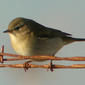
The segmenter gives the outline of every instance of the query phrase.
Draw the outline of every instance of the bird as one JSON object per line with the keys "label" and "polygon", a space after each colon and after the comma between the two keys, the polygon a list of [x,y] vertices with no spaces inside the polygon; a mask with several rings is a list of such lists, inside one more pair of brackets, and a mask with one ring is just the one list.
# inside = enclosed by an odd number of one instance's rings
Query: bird
{"label": "bird", "polygon": [[72,37],[72,35],[70,34],[57,29],[52,29],[54,28],[47,27],[31,19],[29,19],[21,17],[18,17],[16,18],[9,23],[8,28],[8,29],[4,31],[4,33],[8,33],[9,34],[12,46],[16,52],[17,53],[24,56],[34,56],[38,55],[36,56],[40,55],[38,56],[43,55],[52,56],[56,54],[61,48],[67,45],[77,41],[85,41],[85,39],[83,38],[76,38]]}

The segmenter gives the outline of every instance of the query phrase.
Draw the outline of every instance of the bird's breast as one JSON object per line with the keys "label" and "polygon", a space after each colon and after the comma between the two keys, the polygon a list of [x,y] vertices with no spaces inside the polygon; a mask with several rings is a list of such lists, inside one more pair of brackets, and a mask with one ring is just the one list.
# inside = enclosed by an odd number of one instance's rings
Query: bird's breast
{"label": "bird's breast", "polygon": [[[29,40],[24,38],[23,40],[18,38],[19,37],[13,36],[15,35],[10,35],[12,46],[17,53],[21,55],[27,56],[30,56],[32,45],[33,44],[29,44],[32,42],[27,41]],[[29,54],[30,55],[28,55],[28,54]]]}

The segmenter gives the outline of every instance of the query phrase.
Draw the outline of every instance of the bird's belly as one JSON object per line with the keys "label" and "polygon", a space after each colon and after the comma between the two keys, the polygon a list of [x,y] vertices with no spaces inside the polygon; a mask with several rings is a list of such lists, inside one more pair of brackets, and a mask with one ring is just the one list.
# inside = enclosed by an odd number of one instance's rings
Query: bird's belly
{"label": "bird's belly", "polygon": [[47,40],[49,39],[45,40],[34,40],[37,42],[30,42],[32,41],[28,42],[24,40],[25,41],[18,41],[17,39],[11,38],[15,40],[10,40],[12,41],[12,45],[14,49],[17,53],[21,55],[28,56],[41,55],[53,55],[57,52],[58,52],[59,49],[63,47],[61,46],[64,46],[63,40],[60,38],[54,38]]}
{"label": "bird's belly", "polygon": [[63,47],[64,45],[63,40],[60,38],[51,38],[53,39],[46,40],[42,40],[35,42],[38,43],[34,45],[36,46],[34,46],[32,51],[32,55],[51,55],[49,56],[54,55],[55,55],[55,53],[59,51],[59,49]]}

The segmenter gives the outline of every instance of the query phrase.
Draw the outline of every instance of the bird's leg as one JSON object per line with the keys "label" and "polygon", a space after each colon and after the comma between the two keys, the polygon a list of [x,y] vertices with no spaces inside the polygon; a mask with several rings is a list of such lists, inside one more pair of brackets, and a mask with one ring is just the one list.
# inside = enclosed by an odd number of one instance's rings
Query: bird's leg
{"label": "bird's leg", "polygon": [[[53,66],[54,66],[52,62],[54,60],[50,60],[50,71],[53,72],[54,70],[53,71]],[[54,55],[53,54],[53,56],[54,56]],[[47,70],[48,72],[48,69]]]}
{"label": "bird's leg", "polygon": [[50,60],[50,71],[53,72],[54,71],[53,69],[53,65],[52,61],[54,60]]}
{"label": "bird's leg", "polygon": [[[51,62],[54,60],[50,60],[50,71],[53,72],[54,71],[53,68],[54,64]],[[54,56],[55,56],[55,54],[51,55]]]}
{"label": "bird's leg", "polygon": [[24,64],[24,69],[26,73],[26,69],[27,71],[29,68],[29,63],[33,61],[26,61]]}

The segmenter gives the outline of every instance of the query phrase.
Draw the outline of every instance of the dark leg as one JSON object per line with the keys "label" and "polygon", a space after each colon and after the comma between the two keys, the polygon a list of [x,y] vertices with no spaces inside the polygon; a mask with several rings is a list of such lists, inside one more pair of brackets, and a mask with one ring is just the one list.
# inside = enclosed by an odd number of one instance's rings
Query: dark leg
{"label": "dark leg", "polygon": [[50,60],[50,71],[53,72],[54,71],[53,69],[53,65],[52,61],[54,60]]}
{"label": "dark leg", "polygon": [[[54,60],[50,60],[50,71],[53,72],[54,70],[53,71],[53,66],[54,66],[52,62]],[[54,54],[51,56],[56,56]]]}

